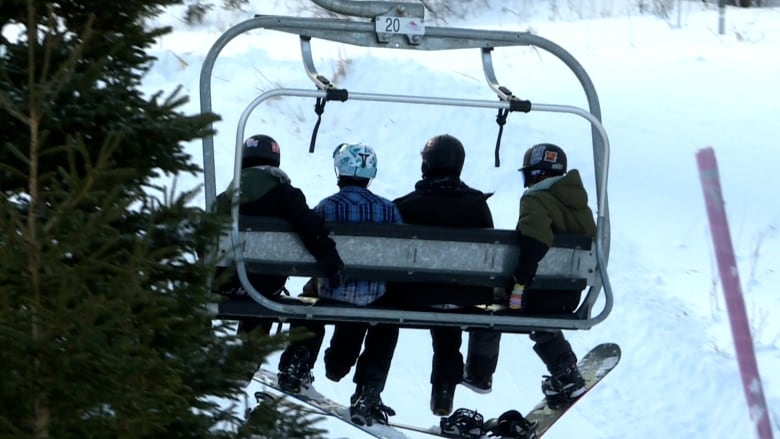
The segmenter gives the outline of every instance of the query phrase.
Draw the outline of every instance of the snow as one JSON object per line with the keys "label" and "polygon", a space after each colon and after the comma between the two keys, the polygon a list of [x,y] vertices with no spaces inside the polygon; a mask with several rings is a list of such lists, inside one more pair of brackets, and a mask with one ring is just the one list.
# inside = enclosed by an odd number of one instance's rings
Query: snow
{"label": "snow", "polygon": [[[780,378],[772,372],[780,368],[780,297],[777,293],[780,214],[776,155],[780,133],[780,8],[726,9],[726,34],[718,34],[718,9],[699,2],[675,3],[667,21],[609,1],[571,2],[561,11],[523,1],[523,9],[508,1],[494,1],[491,11],[448,20],[445,25],[534,32],[563,46],[585,67],[597,89],[612,150],[608,188],[612,229],[609,271],[616,302],[610,318],[590,330],[566,333],[579,356],[601,341],[620,343],[624,356],[617,368],[550,431],[545,438],[758,437],[742,387],[694,155],[708,145],[715,149],[734,249],[764,392],[776,436],[780,431]],[[495,193],[490,203],[497,228],[514,228],[522,185],[517,168],[527,147],[540,142],[555,142],[568,151],[570,166],[581,170],[594,202],[595,190],[589,126],[579,117],[547,113],[511,114],[504,131],[499,169],[492,166],[497,127],[493,110],[355,102],[328,102],[313,155],[307,149],[316,118],[313,99],[289,98],[268,101],[251,114],[245,135],[267,133],[282,146],[282,167],[305,193],[311,205],[337,190],[330,157],[333,147],[344,141],[362,141],[377,149],[380,171],[370,189],[390,199],[409,192],[419,177],[419,151],[428,137],[447,132],[461,138],[468,151],[462,179],[474,188]],[[319,72],[352,92],[409,94],[476,99],[495,99],[484,81],[477,50],[442,53],[412,53],[364,49],[315,41],[312,45]],[[277,87],[314,89],[299,60],[299,42],[296,36],[257,30],[231,41],[217,60],[212,87],[213,109],[224,119],[216,125],[217,191],[224,189],[232,177],[237,120],[248,103],[264,91]],[[175,27],[175,33],[161,38],[153,53],[159,60],[143,82],[149,93],[182,85],[192,99],[183,111],[197,113],[200,68],[206,53],[222,32],[255,13],[298,14],[279,1],[255,0],[245,15],[216,8],[210,21],[193,27],[181,24],[181,9],[172,9],[157,22]],[[504,335],[499,366],[491,395],[479,395],[459,386],[454,406],[477,409],[488,418],[509,409],[528,410],[541,398],[540,378],[545,372],[525,335]],[[585,95],[569,70],[554,57],[530,48],[500,48],[492,55],[498,79],[517,95],[536,103],[586,106]],[[383,400],[397,411],[396,421],[426,427],[439,422],[428,409],[431,348],[427,330],[402,330]],[[346,404],[354,388],[348,378],[337,384],[327,380],[320,361],[315,370],[317,391]],[[343,423],[328,421],[331,437],[367,437]],[[202,184],[200,176],[179,178],[177,188]],[[203,160],[200,141],[187,146],[197,162]],[[303,282],[295,278],[290,284],[294,292]],[[277,355],[266,366],[276,368]]]}

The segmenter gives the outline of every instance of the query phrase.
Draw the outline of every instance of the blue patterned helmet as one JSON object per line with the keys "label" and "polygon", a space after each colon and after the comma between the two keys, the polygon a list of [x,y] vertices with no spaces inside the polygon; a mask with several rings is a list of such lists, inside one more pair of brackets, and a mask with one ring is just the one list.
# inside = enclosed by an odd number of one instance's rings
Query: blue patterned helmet
{"label": "blue patterned helmet", "polygon": [[372,148],[361,143],[341,143],[334,151],[333,155],[335,172],[338,177],[352,177],[368,179],[372,179],[376,176],[377,170],[377,158],[376,154]]}

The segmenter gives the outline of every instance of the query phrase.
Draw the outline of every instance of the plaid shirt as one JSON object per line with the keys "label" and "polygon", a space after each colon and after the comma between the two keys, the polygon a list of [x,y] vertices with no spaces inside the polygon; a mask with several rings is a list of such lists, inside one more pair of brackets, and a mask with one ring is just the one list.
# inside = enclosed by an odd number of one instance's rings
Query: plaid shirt
{"label": "plaid shirt", "polygon": [[[345,186],[337,193],[322,200],[314,209],[318,213],[323,217],[325,221],[340,222],[402,223],[402,217],[397,207],[389,200],[374,194],[367,189],[357,186]],[[344,285],[334,289],[331,288],[327,279],[319,279],[319,296],[325,298],[362,306],[372,303],[385,293],[385,281],[347,280]]]}

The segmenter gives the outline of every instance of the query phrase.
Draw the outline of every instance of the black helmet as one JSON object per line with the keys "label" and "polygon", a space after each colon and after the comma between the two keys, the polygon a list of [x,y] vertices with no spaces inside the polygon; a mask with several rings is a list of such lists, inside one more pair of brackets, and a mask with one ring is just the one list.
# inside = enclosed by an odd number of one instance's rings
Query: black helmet
{"label": "black helmet", "polygon": [[280,149],[278,144],[272,137],[262,134],[258,134],[250,137],[244,141],[242,149],[242,168],[254,166],[268,165],[278,167],[280,164]]}
{"label": "black helmet", "polygon": [[456,138],[448,134],[444,134],[433,137],[428,140],[421,153],[422,157],[422,161],[421,170],[424,177],[460,176],[465,158],[465,151],[461,142]]}
{"label": "black helmet", "polygon": [[523,174],[526,187],[530,186],[533,182],[538,181],[539,177],[543,177],[566,174],[567,168],[567,160],[566,155],[562,148],[556,145],[548,143],[541,143],[533,146],[526,151],[523,160],[523,167],[519,169]]}

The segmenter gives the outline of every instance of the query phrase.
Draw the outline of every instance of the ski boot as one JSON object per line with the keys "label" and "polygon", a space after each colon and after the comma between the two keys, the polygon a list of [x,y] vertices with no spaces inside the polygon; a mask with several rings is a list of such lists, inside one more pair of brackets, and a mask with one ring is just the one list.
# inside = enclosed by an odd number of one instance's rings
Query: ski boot
{"label": "ski boot", "polygon": [[384,405],[380,397],[381,387],[376,384],[358,384],[355,392],[350,399],[350,418],[352,422],[358,425],[365,425],[370,426],[376,423],[386,425],[389,423],[388,416],[395,416],[395,411],[388,406]]}
{"label": "ski boot", "polygon": [[570,402],[577,399],[586,391],[584,379],[579,372],[575,364],[574,366],[567,368],[552,376],[544,376],[542,384],[542,390],[550,407],[556,407]]}
{"label": "ski boot", "polygon": [[465,373],[463,378],[460,384],[479,394],[489,394],[492,390],[492,376],[481,376]]}
{"label": "ski boot", "polygon": [[453,411],[453,403],[455,388],[456,385],[453,383],[441,382],[432,384],[430,407],[433,414],[439,416],[447,416]]}
{"label": "ski boot", "polygon": [[278,387],[285,392],[299,394],[302,390],[310,388],[314,378],[309,368],[308,360],[310,355],[307,349],[299,346],[294,348],[289,352],[284,352],[281,359],[278,374]]}

